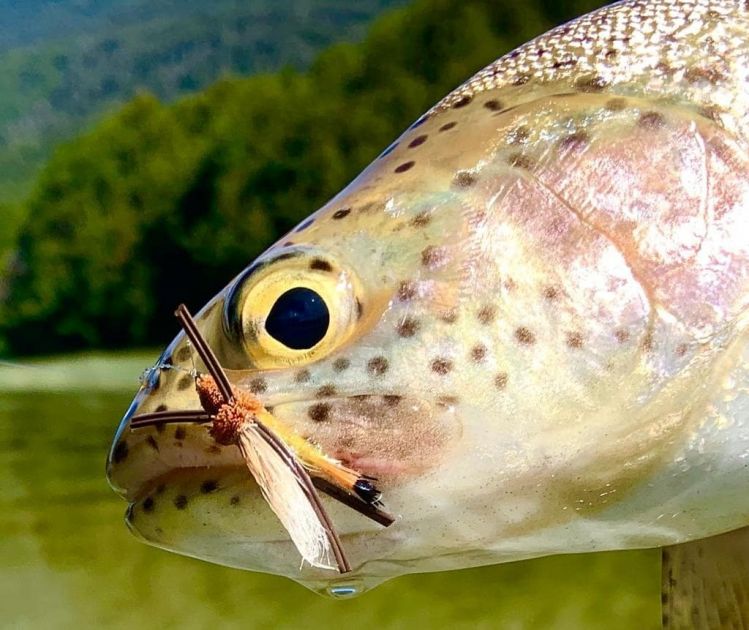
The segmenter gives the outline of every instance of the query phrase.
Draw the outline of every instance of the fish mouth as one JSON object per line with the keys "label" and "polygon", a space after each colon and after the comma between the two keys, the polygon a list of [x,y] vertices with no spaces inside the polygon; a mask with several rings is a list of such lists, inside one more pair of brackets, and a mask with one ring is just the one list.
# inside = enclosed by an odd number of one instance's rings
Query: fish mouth
{"label": "fish mouth", "polygon": [[[151,478],[132,490],[125,518],[128,527],[142,542],[167,550],[236,568],[273,573],[304,580],[330,580],[338,575],[333,571],[306,566],[300,569],[300,556],[289,535],[263,498],[259,488],[245,466],[185,467]],[[383,554],[399,539],[400,534],[387,530],[327,497],[320,497],[334,522],[340,539],[352,556],[352,564],[360,566],[366,561],[368,551],[374,543]]]}
{"label": "fish mouth", "polygon": [[[138,414],[149,412],[165,401],[171,410],[200,408],[192,400],[153,396],[146,388],[139,393],[123,419],[110,452],[107,471],[111,486],[128,502],[125,522],[138,539],[152,546],[231,567],[286,576],[306,584],[327,583],[336,578],[332,572],[306,566],[300,572],[300,556],[288,534],[263,497],[237,446],[221,446],[210,436],[208,424],[179,423],[132,429],[130,420]],[[441,464],[462,433],[455,404],[438,404],[425,398],[377,394],[340,395],[280,401],[265,396],[275,419],[354,470],[377,478],[385,509],[397,518],[396,524],[387,528],[326,495],[320,497],[344,545],[355,576],[371,569],[371,561],[389,558],[403,542],[405,531],[401,516],[413,494],[412,481],[417,485]],[[430,492],[420,492],[419,500],[431,506]]]}
{"label": "fish mouth", "polygon": [[[328,397],[324,399],[288,401],[273,407],[273,416],[298,434],[317,445],[323,452],[362,474],[376,478],[381,489],[387,490],[438,465],[442,455],[460,430],[452,409],[432,404],[421,398],[364,394],[360,395]],[[238,449],[233,445],[221,446],[210,436],[207,425],[180,423],[132,429],[129,420],[143,407],[140,393],[123,420],[110,452],[107,469],[110,486],[129,502],[137,502],[161,483],[180,474],[188,475],[202,473],[218,475],[223,471],[241,471],[248,479],[251,475]]]}

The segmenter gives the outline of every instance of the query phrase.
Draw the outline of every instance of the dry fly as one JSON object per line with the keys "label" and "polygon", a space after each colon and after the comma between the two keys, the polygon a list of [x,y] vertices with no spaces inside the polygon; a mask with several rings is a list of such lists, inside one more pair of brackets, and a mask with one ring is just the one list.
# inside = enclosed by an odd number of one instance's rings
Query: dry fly
{"label": "dry fly", "polygon": [[187,308],[181,304],[175,312],[188,338],[208,370],[208,375],[196,375],[195,385],[203,410],[169,411],[142,414],[131,418],[131,429],[176,422],[210,423],[209,432],[216,442],[223,445],[236,445],[261,490],[263,496],[288,532],[303,559],[313,566],[347,572],[351,569],[335,529],[314,487],[384,526],[389,526],[395,519],[380,508],[380,493],[369,478],[365,477],[327,456],[283,424],[267,411],[256,397],[232,387],[215,355],[198,330]]}

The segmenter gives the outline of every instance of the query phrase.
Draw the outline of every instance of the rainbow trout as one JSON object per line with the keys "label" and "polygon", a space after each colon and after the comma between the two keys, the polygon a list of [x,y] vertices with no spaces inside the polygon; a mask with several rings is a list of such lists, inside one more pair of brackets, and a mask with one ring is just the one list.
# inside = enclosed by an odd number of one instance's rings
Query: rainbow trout
{"label": "rainbow trout", "polygon": [[617,3],[548,32],[488,66],[420,118],[341,193],[265,252],[201,310],[196,323],[236,389],[253,394],[279,423],[355,471],[376,479],[396,523],[386,528],[324,498],[353,568],[347,575],[301,564],[292,542],[262,498],[236,448],[216,443],[204,426],[187,423],[130,429],[133,414],[200,408],[192,372],[196,354],[180,333],[148,375],[120,426],[109,457],[109,481],[129,501],[128,525],[150,544],[221,564],[284,575],[316,589],[360,591],[400,574],[467,567],[560,553],[669,546],[664,555],[664,620],[672,627],[724,627],[747,620],[746,592],[749,512],[749,330],[749,5],[737,0],[655,0]]}

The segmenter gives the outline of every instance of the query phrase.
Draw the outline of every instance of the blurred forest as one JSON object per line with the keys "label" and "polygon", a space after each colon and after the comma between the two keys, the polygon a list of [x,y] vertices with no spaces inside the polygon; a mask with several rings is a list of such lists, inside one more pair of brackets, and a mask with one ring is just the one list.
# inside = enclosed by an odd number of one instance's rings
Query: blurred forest
{"label": "blurred forest", "polygon": [[[409,6],[386,13],[373,24],[363,44],[339,43],[322,52],[305,72],[289,67],[278,73],[223,79],[199,92],[167,105],[162,102],[180,92],[179,74],[190,68],[169,68],[166,83],[155,70],[153,93],[141,93],[85,134],[58,147],[23,202],[0,207],[9,227],[0,238],[0,349],[9,354],[45,353],[91,347],[109,348],[164,343],[174,330],[171,313],[179,301],[198,308],[269,244],[336,193],[410,123],[444,94],[501,54],[553,26],[602,4],[592,0],[417,0]],[[241,55],[244,71],[264,66],[250,49]],[[103,69],[107,53],[117,56],[117,47],[96,57]],[[309,5],[349,7],[343,0]],[[198,36],[186,31],[185,45]],[[126,53],[131,60],[147,49]],[[107,99],[93,90],[90,100]],[[205,59],[202,52],[195,57],[198,67]],[[49,103],[56,112],[60,103]]]}
{"label": "blurred forest", "polygon": [[404,0],[215,0],[25,0],[0,0],[0,200],[16,199],[28,192],[29,182],[56,142],[73,136],[98,115],[131,98],[144,88],[165,101],[205,87],[226,73],[245,74],[274,71],[286,65],[299,69],[306,68],[320,49],[340,40],[360,41],[370,20],[385,8],[405,4]]}

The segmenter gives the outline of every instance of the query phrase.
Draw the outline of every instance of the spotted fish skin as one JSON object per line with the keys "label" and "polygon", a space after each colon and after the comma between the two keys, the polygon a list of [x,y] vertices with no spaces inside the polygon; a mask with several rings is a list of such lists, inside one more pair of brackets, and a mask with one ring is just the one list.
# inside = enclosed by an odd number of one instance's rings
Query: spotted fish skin
{"label": "spotted fish skin", "polygon": [[[352,467],[379,478],[397,524],[384,530],[335,505],[330,507],[362,588],[403,573],[464,567],[549,554],[668,545],[747,525],[749,471],[742,462],[749,446],[746,329],[749,271],[749,165],[746,129],[749,10],[739,1],[622,2],[550,32],[494,63],[431,109],[335,198],[273,246],[202,309],[197,323],[237,386],[254,392],[275,416]],[[196,407],[190,350],[181,334],[172,342],[138,394],[115,439],[109,461],[110,482],[131,502],[129,525],[152,544],[232,566],[283,574],[319,589],[338,578],[299,565],[296,552],[249,480],[236,451],[213,444],[204,428],[183,426],[129,432],[132,413]],[[276,291],[299,286],[326,286],[333,332],[321,346],[301,355],[267,350],[262,324]]]}

